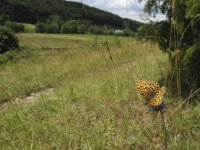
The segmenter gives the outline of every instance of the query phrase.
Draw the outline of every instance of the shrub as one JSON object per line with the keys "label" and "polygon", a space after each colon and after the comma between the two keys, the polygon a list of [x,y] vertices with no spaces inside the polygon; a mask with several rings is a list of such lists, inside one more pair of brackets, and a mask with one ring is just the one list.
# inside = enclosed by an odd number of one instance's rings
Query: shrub
{"label": "shrub", "polygon": [[77,31],[79,34],[83,34],[87,32],[87,28],[86,25],[82,24],[78,26]]}
{"label": "shrub", "polygon": [[39,22],[37,22],[35,28],[35,32],[40,33],[45,33],[46,27],[47,26],[43,23]]}
{"label": "shrub", "polygon": [[[182,84],[186,86],[188,86],[189,89],[193,89],[194,90],[198,88],[199,88],[200,84],[200,78],[199,80],[200,74],[200,58],[199,60],[200,54],[200,42],[196,41],[192,46],[185,50],[184,55],[182,57],[182,74],[182,78],[186,79],[184,80],[182,80]],[[186,92],[188,91],[184,91],[182,92]]]}
{"label": "shrub", "polygon": [[10,20],[10,19],[9,15],[5,14],[2,14],[0,17],[0,25],[4,25],[5,22],[9,20]]}
{"label": "shrub", "polygon": [[98,26],[94,25],[96,26],[91,26],[90,28],[90,32],[96,34],[96,35],[100,35],[105,34],[104,29],[103,27],[99,26]]}
{"label": "shrub", "polygon": [[5,52],[19,47],[18,42],[19,44],[19,40],[18,39],[13,32],[9,29],[4,27],[0,27],[0,53],[4,53]]}
{"label": "shrub", "polygon": [[76,20],[72,20],[68,22],[64,22],[66,23],[62,26],[61,32],[64,33],[77,33],[78,22]]}
{"label": "shrub", "polygon": [[62,27],[61,29],[61,33],[71,33],[74,29],[69,25],[67,24],[69,23],[65,23]]}
{"label": "shrub", "polygon": [[24,32],[25,30],[25,26],[21,23],[17,23],[17,31],[15,32]]}
{"label": "shrub", "polygon": [[46,32],[49,33],[59,33],[59,25],[56,23],[50,23],[52,24],[47,24],[46,27]]}
{"label": "shrub", "polygon": [[23,24],[22,23],[18,23],[10,21],[6,21],[5,24],[6,27],[9,28],[15,32],[24,32],[25,30],[25,28]]}
{"label": "shrub", "polygon": [[126,36],[131,36],[133,34],[131,29],[127,28],[123,30],[123,35]]}
{"label": "shrub", "polygon": [[4,25],[6,27],[10,29],[15,32],[16,28],[16,23],[15,22],[7,21],[6,21]]}

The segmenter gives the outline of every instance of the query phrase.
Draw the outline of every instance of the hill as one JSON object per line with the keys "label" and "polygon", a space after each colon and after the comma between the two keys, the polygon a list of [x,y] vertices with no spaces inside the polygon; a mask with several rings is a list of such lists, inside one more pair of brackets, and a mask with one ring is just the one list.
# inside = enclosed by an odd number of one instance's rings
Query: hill
{"label": "hill", "polygon": [[130,28],[134,31],[142,24],[139,22],[128,19],[122,18],[119,16],[99,9],[92,7],[90,7],[81,3],[65,1],[61,0],[7,0],[1,0],[0,5],[0,14],[4,14],[2,13],[8,14],[13,21],[31,23],[35,23],[38,21],[42,21],[46,20],[49,16],[53,15],[57,15],[61,17],[64,21],[69,20],[75,19],[82,20],[90,20],[93,24],[100,25],[106,25],[118,28],[122,28],[128,24]]}

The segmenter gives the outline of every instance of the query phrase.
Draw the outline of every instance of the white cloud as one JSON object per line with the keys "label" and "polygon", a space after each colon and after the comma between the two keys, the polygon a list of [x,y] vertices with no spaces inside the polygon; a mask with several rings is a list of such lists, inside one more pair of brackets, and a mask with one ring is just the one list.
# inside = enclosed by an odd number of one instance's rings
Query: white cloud
{"label": "white cloud", "polygon": [[145,15],[143,11],[144,5],[145,2],[139,3],[138,0],[67,0],[70,1],[81,2],[81,3],[94,7],[110,12],[118,15],[125,18],[129,18],[135,20],[143,22],[148,22],[144,19],[147,18],[155,21],[164,20],[165,20],[165,16],[160,14],[157,15],[156,18],[148,17],[150,16]]}

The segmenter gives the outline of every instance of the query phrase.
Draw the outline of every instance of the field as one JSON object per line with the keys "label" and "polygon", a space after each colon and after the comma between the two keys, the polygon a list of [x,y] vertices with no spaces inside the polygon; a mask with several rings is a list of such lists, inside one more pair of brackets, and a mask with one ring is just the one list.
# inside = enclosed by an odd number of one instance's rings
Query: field
{"label": "field", "polygon": [[23,24],[25,28],[25,32],[27,33],[31,33],[35,32],[35,25],[34,24],[24,23]]}
{"label": "field", "polygon": [[[140,150],[153,149],[164,149],[164,136],[162,131],[162,127],[161,119],[159,115],[152,114],[144,104],[144,100],[139,94],[136,89],[136,80],[141,78],[158,81],[165,81],[166,76],[169,69],[168,56],[160,50],[156,44],[149,41],[139,41],[133,38],[109,36],[81,35],[67,35],[24,33],[18,35],[22,49],[12,60],[0,65],[0,101],[1,105],[0,120],[0,149],[78,149],[92,150],[95,149],[136,149]],[[173,98],[167,93],[167,107],[164,114],[168,133],[168,148],[173,150],[191,150],[200,148],[200,105],[191,106],[190,104],[186,104],[178,109],[176,108],[183,102]]]}

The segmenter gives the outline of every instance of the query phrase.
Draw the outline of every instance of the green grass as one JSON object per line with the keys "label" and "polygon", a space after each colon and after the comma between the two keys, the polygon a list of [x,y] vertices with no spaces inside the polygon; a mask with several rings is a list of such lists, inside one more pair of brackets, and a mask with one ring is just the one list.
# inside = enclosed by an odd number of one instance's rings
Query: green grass
{"label": "green grass", "polygon": [[23,24],[25,27],[25,32],[27,33],[31,33],[35,32],[35,25],[34,24],[24,23]]}
{"label": "green grass", "polygon": [[[150,42],[140,42],[135,39],[122,37],[118,38],[111,36],[99,36],[98,39],[93,35],[64,35],[42,34],[17,34],[21,40],[21,46],[25,48],[11,61],[4,64],[0,65],[0,86],[1,92],[0,97],[0,101],[10,101],[23,96],[29,93],[47,88],[53,88],[52,92],[44,92],[29,103],[11,104],[5,107],[0,114],[0,149],[87,149],[163,149],[163,144],[164,136],[162,133],[162,126],[160,117],[151,114],[144,105],[144,101],[139,95],[136,89],[135,84],[136,79],[143,78],[150,80],[159,80],[164,78],[168,70],[168,57],[158,49],[157,45]],[[199,119],[200,109],[200,105],[195,106],[185,105],[185,108],[174,113],[170,119],[166,120],[169,137],[169,148],[174,150],[179,149],[198,149],[200,145]],[[164,115],[167,116],[176,108],[179,102],[173,101],[169,96],[168,101],[168,106]],[[109,53],[104,42],[108,42],[113,62],[109,57]]]}

